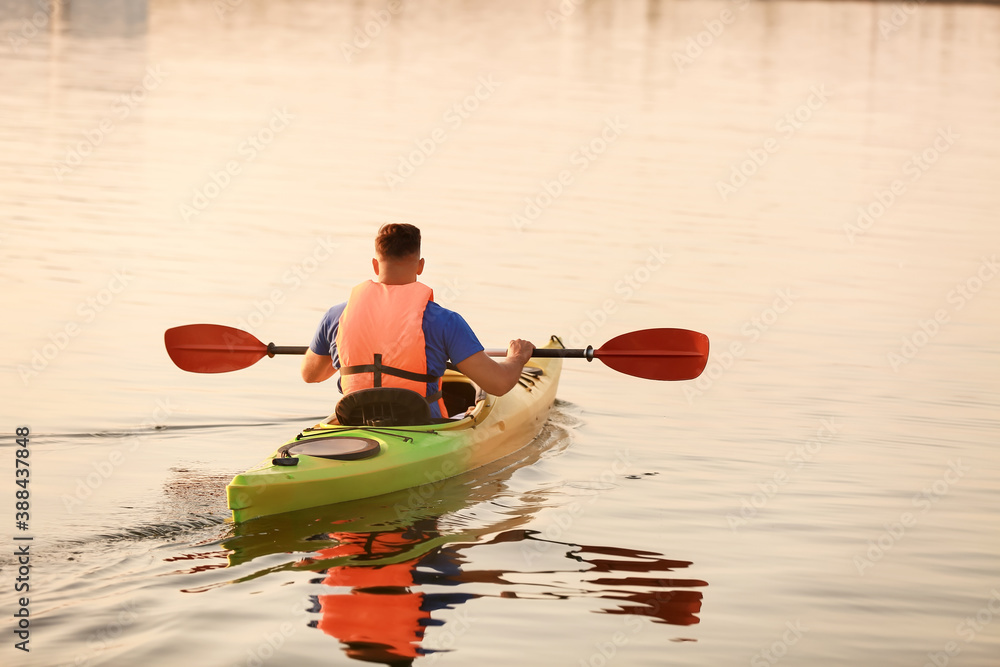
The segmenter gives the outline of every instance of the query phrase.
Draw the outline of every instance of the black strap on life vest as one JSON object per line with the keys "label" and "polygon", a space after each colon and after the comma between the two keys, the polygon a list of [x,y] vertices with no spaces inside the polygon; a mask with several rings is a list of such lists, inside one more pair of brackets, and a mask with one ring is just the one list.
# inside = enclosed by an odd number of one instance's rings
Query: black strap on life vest
{"label": "black strap on life vest", "polygon": [[[416,382],[431,383],[436,383],[440,380],[437,376],[416,373],[382,364],[382,354],[374,354],[373,364],[345,366],[339,369],[340,375],[349,375],[361,373],[374,373],[373,388],[382,388],[382,374],[389,375]],[[434,403],[443,395],[439,391],[426,397],[427,403]]]}

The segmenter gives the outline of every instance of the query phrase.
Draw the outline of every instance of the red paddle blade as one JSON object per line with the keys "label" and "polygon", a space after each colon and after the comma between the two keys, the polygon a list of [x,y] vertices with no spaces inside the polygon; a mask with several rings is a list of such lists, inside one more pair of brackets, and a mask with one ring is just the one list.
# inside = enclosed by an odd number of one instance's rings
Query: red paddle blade
{"label": "red paddle blade", "polygon": [[691,330],[670,328],[658,328],[642,330],[624,334],[612,339],[594,352],[594,356],[610,367],[620,372],[637,377],[656,380],[688,380],[696,378],[703,372],[708,360],[709,340],[706,335]]}
{"label": "red paddle blade", "polygon": [[173,362],[182,370],[199,373],[222,373],[241,369],[251,366],[267,354],[267,346],[248,333],[231,327],[209,324],[193,324],[168,329],[165,333],[165,343],[168,354]]}

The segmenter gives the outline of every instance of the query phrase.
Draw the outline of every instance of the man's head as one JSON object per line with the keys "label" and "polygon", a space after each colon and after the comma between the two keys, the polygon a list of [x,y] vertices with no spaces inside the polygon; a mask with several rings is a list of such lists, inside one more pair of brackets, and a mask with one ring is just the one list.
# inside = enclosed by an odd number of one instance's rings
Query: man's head
{"label": "man's head", "polygon": [[418,227],[404,223],[390,223],[384,225],[379,229],[375,242],[376,257],[372,259],[374,271],[379,277],[379,282],[389,284],[404,284],[416,281],[416,277],[422,273],[425,261],[420,257],[421,236]]}
{"label": "man's head", "polygon": [[380,229],[375,241],[376,256],[380,259],[402,259],[415,255],[419,260],[421,239],[420,230],[415,226],[404,223],[391,223],[383,225]]}

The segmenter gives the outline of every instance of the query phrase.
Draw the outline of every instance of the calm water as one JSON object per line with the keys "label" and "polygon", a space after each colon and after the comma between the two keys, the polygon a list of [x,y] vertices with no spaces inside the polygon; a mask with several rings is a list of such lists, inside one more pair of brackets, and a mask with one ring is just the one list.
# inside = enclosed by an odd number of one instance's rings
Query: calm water
{"label": "calm water", "polygon": [[[335,3],[306,0],[37,4],[6,1],[0,19],[0,271],[4,316],[3,447],[2,665],[343,665],[373,662],[508,665],[997,665],[1000,653],[1000,463],[998,444],[1000,253],[1000,10],[993,6],[835,2]],[[599,364],[567,363],[558,406],[542,438],[508,461],[433,489],[235,526],[226,522],[224,484],[334,405],[334,388],[300,383],[295,359],[277,358],[229,375],[193,376],[173,368],[161,345],[165,328],[195,321],[239,326],[280,345],[305,345],[323,311],[369,274],[372,235],[383,220],[413,221],[424,229],[427,280],[443,303],[464,313],[487,346],[559,333],[573,345],[599,344],[621,332],[653,326],[691,327],[711,336],[713,360],[697,383],[653,383],[619,375]],[[30,654],[14,649],[14,536],[31,536]],[[30,530],[14,528],[14,430],[30,426]]]}

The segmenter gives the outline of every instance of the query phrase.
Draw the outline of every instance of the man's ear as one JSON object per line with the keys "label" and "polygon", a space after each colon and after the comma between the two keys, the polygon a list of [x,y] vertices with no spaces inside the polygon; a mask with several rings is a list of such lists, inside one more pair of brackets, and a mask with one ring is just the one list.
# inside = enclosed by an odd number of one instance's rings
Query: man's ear
{"label": "man's ear", "polygon": [[417,269],[416,273],[418,274],[416,275],[421,275],[424,269],[425,261],[422,257],[418,263]]}
{"label": "man's ear", "polygon": [[379,269],[379,262],[377,258],[373,258],[372,260],[372,264],[375,275],[378,276],[380,272]]}

